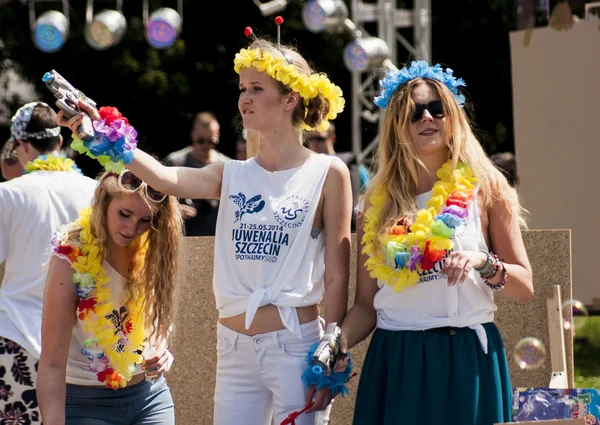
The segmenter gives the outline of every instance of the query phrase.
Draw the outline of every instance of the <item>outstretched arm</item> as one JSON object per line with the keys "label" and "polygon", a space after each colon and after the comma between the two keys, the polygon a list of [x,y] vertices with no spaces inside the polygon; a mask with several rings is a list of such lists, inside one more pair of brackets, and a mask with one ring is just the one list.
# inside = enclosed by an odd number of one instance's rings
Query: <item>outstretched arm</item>
{"label": "outstretched arm", "polygon": [[[157,190],[180,198],[203,199],[219,199],[224,165],[223,163],[214,163],[200,169],[187,167],[168,167],[163,165],[152,156],[136,148],[132,162],[126,165],[136,176]],[[67,119],[62,111],[58,111],[57,123],[62,126],[69,127],[73,133],[77,135],[77,129],[83,118],[83,113],[79,114]],[[99,120],[100,116],[97,110],[91,106],[80,101],[78,106],[88,114],[92,120]]]}

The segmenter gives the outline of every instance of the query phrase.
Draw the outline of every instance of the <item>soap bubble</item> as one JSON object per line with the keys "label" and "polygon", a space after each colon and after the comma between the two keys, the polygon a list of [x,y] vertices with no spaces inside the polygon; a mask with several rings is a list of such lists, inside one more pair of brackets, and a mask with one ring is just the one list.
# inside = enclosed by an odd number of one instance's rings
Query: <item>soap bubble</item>
{"label": "soap bubble", "polygon": [[544,362],[546,358],[546,349],[543,343],[538,338],[528,337],[522,339],[516,344],[513,355],[515,361],[521,369],[531,370],[540,367]]}
{"label": "soap bubble", "polygon": [[563,325],[565,330],[569,331],[573,331],[579,329],[584,326],[587,321],[589,315],[587,309],[584,304],[580,301],[576,300],[568,300],[563,303],[562,307]]}

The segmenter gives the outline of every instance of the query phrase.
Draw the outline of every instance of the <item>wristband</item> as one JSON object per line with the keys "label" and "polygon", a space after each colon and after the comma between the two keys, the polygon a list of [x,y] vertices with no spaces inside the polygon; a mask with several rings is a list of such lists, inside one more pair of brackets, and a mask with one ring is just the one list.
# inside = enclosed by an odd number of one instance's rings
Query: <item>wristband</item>
{"label": "wristband", "polygon": [[111,107],[103,107],[98,110],[101,119],[93,121],[94,135],[94,139],[90,141],[82,141],[74,136],[71,147],[78,152],[97,160],[108,171],[119,173],[123,170],[125,164],[130,163],[133,159],[133,153],[137,146],[137,132],[133,126],[129,125],[128,119],[119,112],[117,108]]}
{"label": "wristband", "polygon": [[313,355],[319,344],[317,341],[310,349],[306,357],[306,360],[308,367],[304,372],[302,376],[302,380],[306,388],[310,388],[314,384],[318,390],[325,388],[329,388],[332,394],[332,397],[336,397],[339,393],[343,396],[349,394],[349,391],[345,385],[351,377],[353,367],[353,363],[350,357],[350,353],[345,353],[348,357],[348,364],[347,369],[341,372],[333,371],[328,377],[324,374],[321,367],[313,365]]}

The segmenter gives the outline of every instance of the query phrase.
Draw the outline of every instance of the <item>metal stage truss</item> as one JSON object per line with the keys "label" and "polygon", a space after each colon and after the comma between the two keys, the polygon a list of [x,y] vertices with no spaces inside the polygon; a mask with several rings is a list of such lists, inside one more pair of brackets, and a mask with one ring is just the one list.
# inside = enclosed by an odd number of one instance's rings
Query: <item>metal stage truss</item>
{"label": "metal stage truss", "polygon": [[[379,0],[375,3],[367,3],[360,0],[350,0],[351,12],[351,22],[346,21],[346,28],[356,36],[369,36],[363,28],[363,23],[377,23],[377,37],[385,41],[389,49],[389,55],[387,60],[383,62],[382,66],[365,72],[352,72],[352,95],[351,99],[352,121],[351,127],[352,139],[352,150],[356,156],[358,164],[363,162],[377,144],[377,136],[363,149],[362,131],[363,121],[374,123],[379,121],[381,113],[372,101],[379,91],[378,82],[389,69],[396,69],[396,64],[400,62],[398,55],[399,46],[403,48],[415,59],[421,59],[431,62],[431,0],[414,0],[413,9],[397,8],[398,0]],[[397,30],[413,27],[413,42],[412,44]]]}

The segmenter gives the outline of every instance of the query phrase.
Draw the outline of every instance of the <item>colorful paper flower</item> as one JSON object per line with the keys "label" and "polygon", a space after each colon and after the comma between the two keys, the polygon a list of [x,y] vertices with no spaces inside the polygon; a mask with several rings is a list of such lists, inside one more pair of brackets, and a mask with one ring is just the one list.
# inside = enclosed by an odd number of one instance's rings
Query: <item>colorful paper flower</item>
{"label": "colorful paper flower", "polygon": [[[123,324],[111,320],[110,315],[114,310],[110,288],[107,284],[109,279],[102,265],[103,259],[100,253],[100,242],[93,234],[90,227],[91,207],[81,210],[78,220],[62,228],[60,233],[53,238],[54,252],[80,253],[70,264],[73,271],[73,280],[76,285],[78,297],[77,305],[78,317],[82,322],[83,333],[87,336],[83,343],[82,353],[90,358],[90,371],[97,372],[98,379],[110,388],[117,389],[126,385],[136,371],[136,365],[141,364],[142,358],[141,353],[145,337],[145,317],[143,309],[144,292],[130,299],[126,306],[129,319]],[[137,253],[142,259],[139,267],[143,267],[144,250]],[[79,238],[67,237],[77,233]],[[113,124],[119,121],[115,119]]]}
{"label": "colorful paper flower", "polygon": [[406,229],[404,219],[392,228],[380,239],[378,233],[379,222],[387,195],[385,187],[377,187],[369,199],[370,204],[365,213],[362,253],[370,255],[365,265],[371,276],[392,286],[395,292],[399,292],[418,283],[421,271],[433,269],[436,262],[441,261],[454,246],[453,237],[457,228],[461,225],[468,212],[468,205],[474,199],[473,190],[476,180],[470,168],[460,162],[454,170],[449,160],[437,172],[438,181],[434,185],[431,198],[427,201],[427,206],[417,212],[414,222],[408,227],[408,231],[403,232],[399,229]]}
{"label": "colorful paper flower", "polygon": [[40,155],[32,161],[27,162],[24,167],[26,174],[35,171],[54,171],[75,172],[82,174],[81,170],[77,166],[73,160],[61,154],[59,155],[50,154],[46,155]]}
{"label": "colorful paper flower", "polygon": [[444,71],[439,63],[431,67],[426,61],[421,60],[412,62],[410,67],[405,67],[399,70],[391,70],[380,82],[382,89],[380,96],[375,97],[374,103],[382,109],[386,109],[391,97],[399,86],[413,79],[418,78],[434,79],[444,84],[453,93],[458,104],[462,107],[465,101],[465,97],[458,92],[458,87],[466,85],[463,79],[458,79],[453,76],[453,70],[449,68]]}
{"label": "colorful paper flower", "polygon": [[265,73],[276,80],[289,87],[296,92],[307,102],[320,94],[329,101],[329,110],[328,114],[321,124],[315,128],[303,124],[302,128],[306,130],[312,130],[325,131],[329,126],[329,122],[337,117],[337,115],[343,111],[345,104],[342,91],[339,87],[335,85],[323,74],[316,73],[309,75],[299,73],[294,64],[288,64],[285,58],[281,57],[274,57],[271,53],[257,49],[242,49],[235,55],[234,64],[234,71],[239,74],[243,68],[254,67],[259,71]]}

